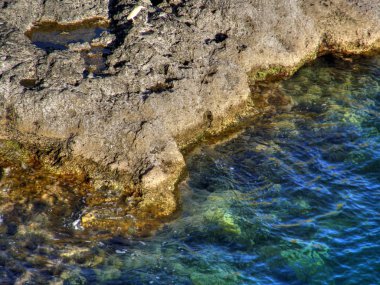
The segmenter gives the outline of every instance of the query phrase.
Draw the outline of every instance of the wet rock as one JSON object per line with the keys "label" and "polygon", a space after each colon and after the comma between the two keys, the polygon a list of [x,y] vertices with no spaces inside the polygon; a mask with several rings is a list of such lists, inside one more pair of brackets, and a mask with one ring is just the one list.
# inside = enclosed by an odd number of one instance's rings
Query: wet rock
{"label": "wet rock", "polygon": [[115,268],[108,268],[104,269],[96,271],[97,274],[100,282],[108,282],[119,278],[122,274],[120,270]]}
{"label": "wet rock", "polygon": [[33,251],[37,249],[39,245],[42,245],[45,241],[45,237],[41,235],[32,233],[34,234],[28,234],[24,237],[25,241],[25,248],[29,249],[29,250]]}
{"label": "wet rock", "polygon": [[81,285],[88,284],[88,283],[85,277],[81,275],[80,271],[78,270],[74,270],[76,271],[65,271],[59,276],[64,280],[63,284]]}
{"label": "wet rock", "polygon": [[33,275],[32,272],[28,271],[25,272],[25,273],[16,280],[15,285],[19,285],[26,284],[30,283],[33,279]]}
{"label": "wet rock", "polygon": [[191,274],[190,278],[194,285],[204,285],[208,284],[212,285],[223,284],[231,284],[231,285],[240,283],[237,275],[233,273],[219,272],[214,272],[210,274],[206,273],[203,273],[195,272]]}
{"label": "wet rock", "polygon": [[[307,244],[300,244],[298,249],[293,249],[285,250],[281,252],[281,256],[285,259],[289,266],[294,270],[296,275],[299,280],[304,281],[309,281],[312,277],[314,282],[316,276],[321,275],[327,270],[326,268],[325,261],[328,257],[328,253],[329,249],[325,245],[311,242]],[[320,279],[323,280],[324,276]]]}
{"label": "wet rock", "polygon": [[211,230],[215,236],[233,236],[238,237],[242,232],[238,222],[238,216],[234,215],[230,210],[233,199],[233,193],[226,192],[221,195],[219,193],[215,195],[210,195],[208,198],[208,208],[203,215],[204,222]]}
{"label": "wet rock", "polygon": [[[371,0],[333,1],[328,5],[310,0],[273,1],[241,0],[231,2],[194,0],[141,2],[124,0],[112,1],[37,1],[18,0],[1,3],[0,19],[0,138],[14,139],[33,150],[40,161],[51,166],[84,172],[97,181],[116,181],[121,187],[120,198],[124,195],[135,196],[140,203],[135,207],[148,218],[167,217],[177,210],[176,184],[185,166],[181,150],[208,134],[215,134],[239,122],[240,118],[261,112],[261,107],[252,101],[251,88],[257,81],[280,78],[292,74],[305,62],[313,59],[320,53],[358,53],[378,48],[380,41],[379,16],[380,2]],[[89,38],[83,43],[63,43],[69,47],[45,50],[33,44],[25,34],[40,24],[53,23],[57,27],[69,26],[84,27],[90,21],[110,23],[109,31],[99,35],[98,39]],[[139,3],[147,7],[134,21],[128,21],[127,17]],[[106,45],[110,52],[89,52],[88,45]],[[58,35],[65,37],[69,32],[62,30]]]}
{"label": "wet rock", "polygon": [[239,226],[237,225],[233,215],[227,212],[223,212],[223,210],[217,210],[211,211],[213,210],[206,212],[206,221],[210,223],[214,224],[225,234],[239,235],[241,234],[241,230]]}

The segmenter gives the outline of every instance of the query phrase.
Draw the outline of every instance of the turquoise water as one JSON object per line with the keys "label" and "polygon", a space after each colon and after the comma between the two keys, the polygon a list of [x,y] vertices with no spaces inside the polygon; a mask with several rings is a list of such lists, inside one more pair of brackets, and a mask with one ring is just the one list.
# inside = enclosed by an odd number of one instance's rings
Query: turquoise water
{"label": "turquoise water", "polygon": [[[32,244],[19,241],[16,231],[10,232],[9,227],[1,239],[0,279],[7,280],[0,284],[33,276],[28,284],[45,284],[49,281],[64,280],[64,284],[267,284],[380,284],[380,57],[356,59],[351,63],[325,58],[300,70],[293,78],[279,83],[276,91],[291,98],[293,105],[291,109],[262,118],[233,139],[223,144],[201,147],[188,157],[189,178],[180,185],[182,209],[180,217],[163,227],[152,237],[136,239],[115,236],[111,239],[92,241],[88,238],[72,238],[73,233],[82,231],[75,227],[64,236],[50,238],[46,234],[43,241],[36,239]],[[12,251],[12,242],[18,245],[16,252]],[[8,222],[2,217],[1,224]],[[38,260],[30,260],[34,255]]]}

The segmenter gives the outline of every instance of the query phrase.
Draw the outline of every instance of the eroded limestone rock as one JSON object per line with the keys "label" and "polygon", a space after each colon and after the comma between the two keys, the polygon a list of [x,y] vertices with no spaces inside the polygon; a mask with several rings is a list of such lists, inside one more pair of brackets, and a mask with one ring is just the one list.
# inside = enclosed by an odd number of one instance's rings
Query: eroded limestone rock
{"label": "eroded limestone rock", "polygon": [[[160,1],[156,6],[147,1],[127,0],[101,1],[57,1],[0,0],[0,138],[18,140],[44,163],[56,168],[80,169],[98,183],[117,184],[114,189],[120,189],[120,196],[133,197],[138,202],[133,206],[148,218],[168,217],[177,209],[175,185],[184,170],[185,164],[181,151],[207,134],[217,134],[229,126],[239,123],[240,118],[260,113],[262,106],[252,99],[251,86],[260,81],[288,76],[303,64],[322,53],[355,54],[380,48],[380,1],[376,0],[265,0],[237,0],[233,1],[215,0]],[[64,50],[45,51],[34,45],[26,35],[35,24],[46,22],[79,26],[93,18],[110,24],[109,29],[112,36],[97,40],[110,49],[111,53],[106,56],[105,67],[97,74],[86,74],[86,61],[76,44]],[[130,22],[126,18],[138,4],[146,7]]]}

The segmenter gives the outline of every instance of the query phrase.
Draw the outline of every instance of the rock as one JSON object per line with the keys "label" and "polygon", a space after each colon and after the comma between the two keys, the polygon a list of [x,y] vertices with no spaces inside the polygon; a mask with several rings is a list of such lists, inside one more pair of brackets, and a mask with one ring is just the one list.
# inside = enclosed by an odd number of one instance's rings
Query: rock
{"label": "rock", "polygon": [[225,234],[235,235],[239,236],[241,234],[241,230],[238,224],[237,224],[233,215],[225,210],[226,209],[210,209],[212,210],[208,210],[205,214],[205,218],[206,222],[213,226],[217,226],[222,233]]}
{"label": "rock", "polygon": [[28,271],[27,271],[15,281],[15,285],[20,285],[29,283],[33,280],[33,276],[32,272]]}
{"label": "rock", "polygon": [[91,45],[87,42],[85,43],[72,43],[68,45],[68,49],[71,51],[75,52],[88,51],[91,49]]}
{"label": "rock", "polygon": [[239,279],[236,273],[216,272],[209,273],[205,273],[193,272],[190,276],[191,282],[195,285],[213,285],[224,284],[228,285],[239,284]]}
{"label": "rock", "polygon": [[60,278],[64,280],[64,284],[83,285],[88,283],[85,277],[80,274],[79,270],[72,270],[70,271],[64,271],[60,276]]}
{"label": "rock", "polygon": [[[326,270],[325,260],[328,259],[328,249],[325,245],[312,242],[308,244],[304,244],[300,245],[298,249],[291,249],[285,250],[281,252],[281,256],[285,259],[288,265],[295,273],[298,279],[302,281],[307,281],[311,279],[311,277],[315,278],[316,275],[326,274],[327,268]],[[325,280],[326,276],[323,276],[322,280]]]}
{"label": "rock", "polygon": [[107,32],[102,32],[102,33],[100,36],[100,37],[93,39],[91,43],[92,46],[104,46],[104,47],[108,46],[113,43],[116,39],[115,35],[111,34]]}
{"label": "rock", "polygon": [[[252,100],[251,87],[259,81],[276,79],[290,75],[306,62],[323,53],[355,54],[380,48],[380,0],[328,1],[299,0],[277,1],[240,0],[232,1],[215,0],[163,1],[158,5],[151,5],[141,19],[133,23],[126,18],[139,2],[130,0],[106,1],[38,1],[16,0],[0,7],[0,58],[7,58],[0,61],[0,138],[17,140],[25,147],[33,150],[41,161],[54,167],[66,168],[74,171],[81,170],[96,181],[113,181],[126,189],[119,194],[138,197],[140,202],[137,207],[144,217],[168,217],[177,209],[177,195],[175,187],[185,168],[183,150],[207,134],[216,134],[239,122],[239,118],[256,114],[261,111]],[[42,50],[31,43],[25,33],[37,23],[56,23],[69,26],[73,29],[82,28],[94,21],[104,25],[110,22],[109,31],[93,42],[108,45],[112,53],[106,56],[105,68],[97,74],[89,74],[79,46],[75,44],[66,50]]]}

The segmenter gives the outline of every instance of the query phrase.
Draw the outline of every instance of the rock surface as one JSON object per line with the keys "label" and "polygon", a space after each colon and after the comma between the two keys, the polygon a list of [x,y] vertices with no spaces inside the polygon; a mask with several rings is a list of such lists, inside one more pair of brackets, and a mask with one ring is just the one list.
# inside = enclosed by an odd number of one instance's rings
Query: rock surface
{"label": "rock surface", "polygon": [[[0,139],[19,141],[47,165],[85,172],[99,185],[107,185],[120,190],[120,195],[132,196],[137,199],[136,207],[148,217],[160,218],[170,216],[177,208],[175,186],[185,167],[182,151],[208,134],[216,134],[239,122],[240,118],[260,113],[260,105],[255,105],[252,86],[262,80],[290,75],[306,62],[323,53],[354,54],[380,49],[380,0],[374,0],[177,0],[155,1],[120,0],[60,1],[0,0]],[[111,53],[106,57],[107,68],[99,75],[85,76],[86,62],[77,48],[47,52],[35,46],[25,34],[37,23],[57,22],[61,25],[80,25],[89,20],[109,22],[113,41],[109,46]],[[146,7],[132,20],[128,21],[127,17],[138,4]]]}

